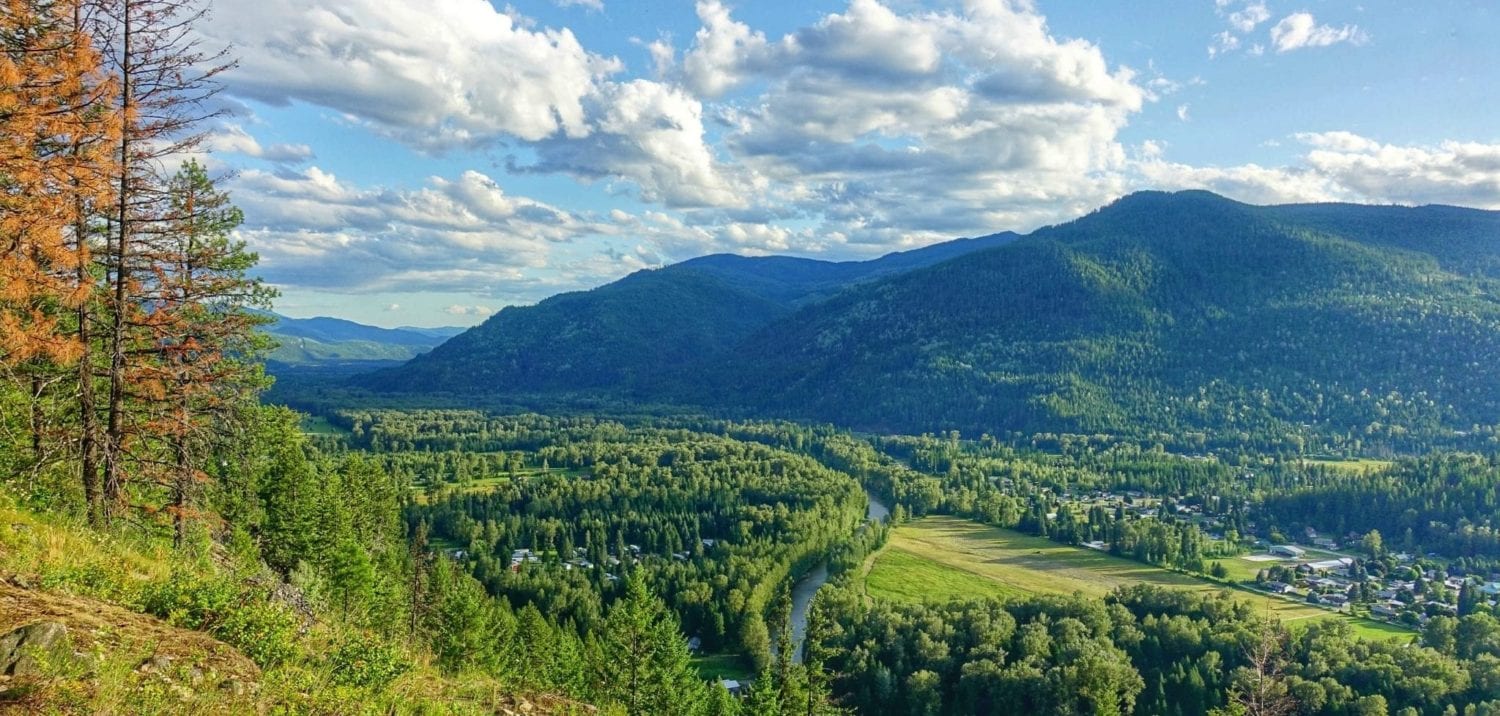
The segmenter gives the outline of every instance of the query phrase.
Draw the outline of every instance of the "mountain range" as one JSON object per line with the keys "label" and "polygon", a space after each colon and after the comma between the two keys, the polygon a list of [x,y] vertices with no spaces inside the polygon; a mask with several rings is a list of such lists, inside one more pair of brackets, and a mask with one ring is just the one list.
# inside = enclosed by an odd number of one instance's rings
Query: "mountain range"
{"label": "mountain range", "polygon": [[293,318],[277,314],[269,314],[275,320],[263,329],[279,344],[267,358],[273,370],[291,367],[339,365],[358,367],[405,361],[432,349],[446,340],[465,331],[460,327],[419,328],[414,327],[382,328],[331,317]]}
{"label": "mountain range", "polygon": [[404,365],[361,378],[367,388],[453,395],[670,404],[826,421],[859,428],[913,432],[933,430],[1115,432],[1151,435],[1323,433],[1385,441],[1468,431],[1500,415],[1500,213],[1440,206],[1404,207],[1332,204],[1255,207],[1205,192],[1141,192],[1073,221],[1025,235],[1004,234],[947,243],[866,262],[835,263],[785,257],[710,256],[631,276],[594,290],[560,295],[530,307],[510,308]]}

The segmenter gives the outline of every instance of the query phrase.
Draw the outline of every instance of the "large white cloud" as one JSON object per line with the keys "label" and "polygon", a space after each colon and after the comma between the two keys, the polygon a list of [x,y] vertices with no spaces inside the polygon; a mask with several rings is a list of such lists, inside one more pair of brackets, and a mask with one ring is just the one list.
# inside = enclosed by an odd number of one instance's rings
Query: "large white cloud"
{"label": "large white cloud", "polygon": [[356,187],[314,166],[302,172],[245,171],[227,185],[248,218],[240,233],[262,257],[261,271],[272,283],[340,292],[438,290],[497,296],[513,300],[536,300],[560,285],[571,288],[614,278],[645,263],[625,261],[611,269],[594,265],[578,276],[578,257],[600,252],[583,245],[590,238],[616,234],[613,222],[597,220],[527,198],[510,195],[488,176],[471,170],[455,178],[432,177],[418,190]]}
{"label": "large white cloud", "polygon": [[[763,200],[795,203],[806,215],[823,218],[822,232],[846,242],[898,245],[997,226],[1032,226],[1107,197],[1124,156],[1115,135],[1151,95],[1127,68],[1111,68],[1097,47],[1085,41],[1058,39],[1030,3],[972,0],[956,11],[898,11],[876,0],[852,0],[846,9],[772,40],[735,19],[719,0],[701,0],[697,7],[702,26],[679,64],[681,82],[707,100],[727,95],[721,114],[730,128],[724,144],[735,159],[769,187]],[[734,96],[737,87],[762,90],[748,97]]]}
{"label": "large white cloud", "polygon": [[[428,179],[418,188],[360,187],[307,164],[313,151],[300,145],[263,145],[241,127],[229,125],[209,139],[211,149],[269,160],[278,171],[245,171],[231,186],[250,219],[244,232],[265,257],[268,277],[279,283],[343,291],[436,290],[470,292],[485,306],[599,283],[638,268],[718,250],[863,256],[964,235],[1030,228],[1076,216],[1133,189],[1203,187],[1256,203],[1335,200],[1456,203],[1500,208],[1500,147],[1455,143],[1401,147],[1342,132],[1297,135],[1305,149],[1288,165],[1195,166],[1169,161],[1160,147],[1132,154],[1121,145],[1120,132],[1149,102],[1184,86],[1160,75],[1147,78],[1107,61],[1099,46],[1055,35],[1033,3],[1022,0],[960,0],[933,11],[895,0],[858,0],[773,38],[749,26],[720,0],[697,2],[698,30],[681,49],[664,37],[645,44],[658,73],[651,79],[631,75],[619,60],[591,52],[568,30],[545,29],[483,0],[437,0],[420,4],[349,0],[333,7],[269,0],[221,4],[214,27],[236,44],[242,67],[226,77],[232,94],[269,102],[305,102],[327,107],[421,150],[450,151],[501,144],[517,147],[509,172],[558,174],[628,192],[646,205],[595,215],[516,196],[480,172]],[[1359,28],[1327,26],[1300,12],[1271,26],[1269,9],[1259,0],[1215,0],[1227,28],[1215,41],[1214,54],[1234,50],[1262,32],[1279,51],[1364,39]]]}
{"label": "large white cloud", "polygon": [[214,39],[233,45],[241,65],[225,77],[232,94],[276,104],[300,100],[352,114],[405,141],[437,147],[485,141],[501,134],[533,141],[558,134],[581,136],[589,132],[583,104],[600,82],[621,69],[620,61],[586,51],[569,30],[530,29],[484,0],[433,0],[421,3],[345,0],[330,5],[294,0],[261,0],[220,3],[206,32]]}

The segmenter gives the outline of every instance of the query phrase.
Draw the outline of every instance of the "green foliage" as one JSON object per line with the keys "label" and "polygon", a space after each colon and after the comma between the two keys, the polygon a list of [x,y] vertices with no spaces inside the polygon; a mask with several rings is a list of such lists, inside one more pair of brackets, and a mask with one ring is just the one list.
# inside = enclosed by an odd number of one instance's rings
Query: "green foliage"
{"label": "green foliage", "polygon": [[354,633],[347,635],[337,643],[328,655],[328,667],[336,684],[364,688],[383,688],[413,668],[410,660],[399,648],[387,641],[371,637],[365,634]]}
{"label": "green foliage", "polygon": [[629,716],[704,714],[707,703],[707,691],[691,664],[689,653],[676,620],[661,601],[649,593],[642,579],[638,575],[627,582],[623,598],[614,605],[591,647],[591,675],[594,692],[601,700],[622,705]]}
{"label": "green foliage", "polygon": [[172,572],[168,579],[151,584],[145,589],[141,599],[141,610],[162,618],[177,626],[205,631],[239,649],[259,665],[268,666],[279,664],[295,654],[299,619],[285,607],[228,577],[206,576],[195,570],[180,569]]}

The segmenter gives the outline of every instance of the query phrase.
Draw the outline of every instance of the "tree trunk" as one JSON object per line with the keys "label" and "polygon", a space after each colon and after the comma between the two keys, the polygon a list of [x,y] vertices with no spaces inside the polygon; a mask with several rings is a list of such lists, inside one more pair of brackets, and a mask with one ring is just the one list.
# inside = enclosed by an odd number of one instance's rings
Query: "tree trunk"
{"label": "tree trunk", "polygon": [[125,373],[125,348],[127,284],[129,279],[130,221],[130,182],[134,99],[132,81],[133,8],[131,0],[125,0],[121,7],[122,21],[120,64],[120,112],[125,125],[120,134],[119,151],[117,212],[115,217],[117,233],[112,237],[114,245],[109,255],[114,262],[113,291],[114,310],[111,323],[108,413],[104,454],[104,504],[107,515],[118,510],[123,499],[123,476]]}
{"label": "tree trunk", "polygon": [[174,531],[174,547],[180,549],[185,542],[187,523],[185,514],[189,504],[188,494],[193,480],[192,470],[188,457],[185,441],[180,438],[174,442],[174,468],[171,497]]}

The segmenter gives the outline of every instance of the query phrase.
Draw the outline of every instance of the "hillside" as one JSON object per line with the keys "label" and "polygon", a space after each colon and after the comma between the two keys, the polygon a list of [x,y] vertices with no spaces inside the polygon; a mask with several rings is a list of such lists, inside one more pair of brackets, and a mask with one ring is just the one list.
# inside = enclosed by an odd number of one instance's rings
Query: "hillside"
{"label": "hillside", "polygon": [[706,256],[657,270],[642,271],[594,290],[562,294],[528,307],[511,307],[404,367],[379,373],[367,383],[375,387],[408,391],[473,391],[530,394],[608,393],[617,396],[646,397],[685,367],[714,362],[752,333],[801,306],[837,293],[845,287],[1007,243],[1016,237],[1011,233],[971,239],[962,239],[862,262],[831,262],[791,257]]}
{"label": "hillside", "polygon": [[0,495],[0,626],[0,713],[384,713],[410,709],[448,713],[578,713],[588,707],[544,694],[524,695],[477,673],[450,680],[428,663],[428,654],[414,654],[347,627],[311,605],[300,589],[282,583],[261,566],[240,563],[216,544],[214,557],[192,554],[134,532],[99,532],[66,516],[16,507],[7,491]]}
{"label": "hillside", "polygon": [[632,277],[589,293],[561,295],[530,309],[510,310],[377,382],[431,390],[481,390],[488,395],[605,393],[645,400],[744,410],[892,431],[1101,431],[1148,435],[1212,434],[1285,440],[1310,432],[1391,445],[1489,426],[1500,411],[1500,374],[1490,356],[1500,355],[1500,213],[1442,207],[1403,208],[1344,205],[1249,206],[1203,192],[1142,192],[1074,221],[930,265],[901,266],[878,278],[830,278],[842,270],[796,259],[711,257]]}
{"label": "hillside", "polygon": [[1035,232],[1024,241],[863,287],[798,312],[744,342],[738,364],[716,373],[711,392],[743,396],[753,407],[850,424],[904,429],[1117,431],[1289,431],[1300,424],[1399,440],[1406,431],[1438,432],[1492,423],[1500,402],[1500,375],[1490,357],[1500,350],[1500,293],[1492,279],[1447,263],[1460,254],[1491,258],[1500,253],[1500,214],[1439,208],[1395,209],[1346,206],[1258,208],[1201,193],[1133,195],[1076,222]]}

